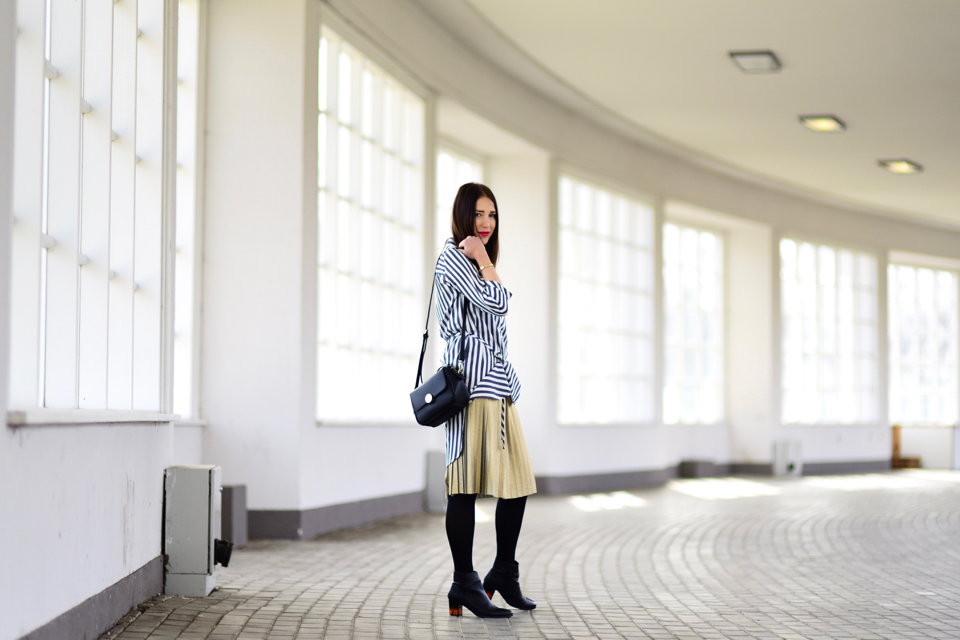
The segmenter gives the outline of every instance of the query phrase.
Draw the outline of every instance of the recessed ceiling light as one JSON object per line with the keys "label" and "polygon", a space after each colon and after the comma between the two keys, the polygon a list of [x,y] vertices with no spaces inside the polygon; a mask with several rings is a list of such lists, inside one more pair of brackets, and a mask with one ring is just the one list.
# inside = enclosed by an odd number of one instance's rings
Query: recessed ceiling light
{"label": "recessed ceiling light", "polygon": [[836,117],[831,115],[808,115],[799,117],[800,122],[806,127],[812,131],[820,133],[826,133],[841,132],[845,131],[846,127],[844,123]]}
{"label": "recessed ceiling light", "polygon": [[733,51],[729,52],[730,56],[736,63],[744,73],[752,74],[763,73],[772,73],[779,72],[782,67],[781,63],[773,52],[769,50],[758,50],[754,51]]}
{"label": "recessed ceiling light", "polygon": [[907,159],[893,159],[889,160],[878,160],[879,165],[892,173],[905,175],[921,173],[924,168],[920,165]]}

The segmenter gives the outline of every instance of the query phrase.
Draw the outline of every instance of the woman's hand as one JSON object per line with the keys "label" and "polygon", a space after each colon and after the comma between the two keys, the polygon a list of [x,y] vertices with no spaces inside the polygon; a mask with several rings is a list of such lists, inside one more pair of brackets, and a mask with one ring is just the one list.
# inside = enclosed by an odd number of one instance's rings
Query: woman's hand
{"label": "woman's hand", "polygon": [[468,236],[459,245],[460,250],[469,258],[475,261],[481,266],[487,263],[491,262],[485,249],[483,242],[477,236]]}
{"label": "woman's hand", "polygon": [[[469,236],[462,241],[459,246],[460,250],[469,258],[476,261],[478,266],[482,267],[491,262],[482,241],[477,236]],[[485,281],[494,281],[502,284],[495,267],[491,265],[481,269],[479,276]]]}

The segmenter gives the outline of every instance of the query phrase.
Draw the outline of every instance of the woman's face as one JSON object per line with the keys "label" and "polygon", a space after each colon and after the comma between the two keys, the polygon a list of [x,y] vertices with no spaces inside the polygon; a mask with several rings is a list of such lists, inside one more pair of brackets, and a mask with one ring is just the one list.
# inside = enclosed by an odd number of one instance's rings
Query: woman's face
{"label": "woman's face", "polygon": [[484,196],[477,200],[476,206],[475,229],[475,234],[480,238],[485,246],[492,236],[497,224],[497,212],[491,199]]}

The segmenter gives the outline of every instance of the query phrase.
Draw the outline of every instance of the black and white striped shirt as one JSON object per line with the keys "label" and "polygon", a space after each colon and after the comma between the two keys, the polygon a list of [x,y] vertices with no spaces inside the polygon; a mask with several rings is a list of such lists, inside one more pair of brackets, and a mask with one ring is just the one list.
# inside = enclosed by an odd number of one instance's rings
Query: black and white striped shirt
{"label": "black and white striped shirt", "polygon": [[[471,261],[448,239],[437,265],[436,272],[437,300],[436,309],[441,336],[446,342],[443,358],[443,364],[457,367],[458,363],[464,297],[468,300],[467,313],[465,359],[464,371],[471,399],[480,398],[502,399],[511,397],[514,403],[518,400],[520,391],[519,379],[507,358],[507,339],[505,317],[512,294],[501,283],[484,281]],[[448,465],[460,456],[466,410],[446,423],[446,461]]]}

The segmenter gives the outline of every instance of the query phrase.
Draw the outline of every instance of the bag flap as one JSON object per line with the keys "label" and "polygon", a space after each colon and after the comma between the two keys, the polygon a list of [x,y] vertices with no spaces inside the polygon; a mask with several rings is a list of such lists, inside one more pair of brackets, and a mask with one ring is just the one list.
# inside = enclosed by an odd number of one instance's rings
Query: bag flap
{"label": "bag flap", "polygon": [[428,393],[435,397],[441,394],[447,387],[447,379],[442,369],[427,380],[417,389],[418,393],[422,396]]}

